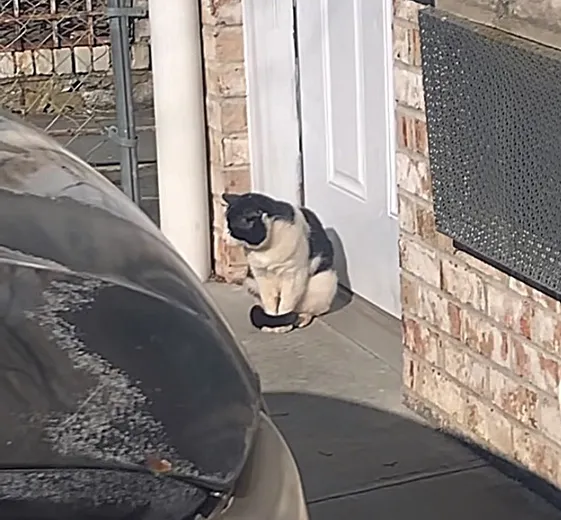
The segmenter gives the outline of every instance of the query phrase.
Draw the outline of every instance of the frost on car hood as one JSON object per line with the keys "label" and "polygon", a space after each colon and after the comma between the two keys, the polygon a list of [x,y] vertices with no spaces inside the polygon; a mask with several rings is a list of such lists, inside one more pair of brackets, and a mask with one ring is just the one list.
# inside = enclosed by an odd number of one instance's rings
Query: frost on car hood
{"label": "frost on car hood", "polygon": [[43,134],[12,117],[0,114],[0,313],[3,319],[0,329],[0,357],[4,366],[0,374],[0,467],[58,466],[63,465],[136,467],[197,479],[216,486],[228,486],[240,471],[249,450],[258,415],[259,393],[255,377],[237,346],[230,330],[190,269],[143,212],[98,173]]}

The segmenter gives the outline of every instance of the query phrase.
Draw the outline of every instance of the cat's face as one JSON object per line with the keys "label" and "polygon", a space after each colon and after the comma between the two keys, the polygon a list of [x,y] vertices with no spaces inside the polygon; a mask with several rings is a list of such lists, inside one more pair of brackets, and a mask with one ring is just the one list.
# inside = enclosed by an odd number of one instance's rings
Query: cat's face
{"label": "cat's face", "polygon": [[236,195],[234,194],[223,194],[223,200],[227,203],[226,218],[229,233],[232,238],[251,248],[258,248],[266,243],[268,237],[270,222],[266,208],[264,208],[261,200],[253,194]]}

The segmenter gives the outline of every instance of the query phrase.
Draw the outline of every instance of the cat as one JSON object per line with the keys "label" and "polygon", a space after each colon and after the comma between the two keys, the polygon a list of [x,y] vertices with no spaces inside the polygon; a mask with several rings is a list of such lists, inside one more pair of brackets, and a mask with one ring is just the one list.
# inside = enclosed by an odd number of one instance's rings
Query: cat
{"label": "cat", "polygon": [[297,207],[262,194],[249,192],[244,194],[224,194],[223,199],[226,204],[226,220],[229,239],[242,244],[245,250],[249,267],[249,274],[244,284],[250,292],[259,297],[263,309],[253,309],[251,315],[253,324],[263,330],[278,333],[287,332],[294,328],[307,326],[314,318],[329,311],[337,290],[338,281],[334,266],[334,253],[332,244],[320,220],[309,208]]}

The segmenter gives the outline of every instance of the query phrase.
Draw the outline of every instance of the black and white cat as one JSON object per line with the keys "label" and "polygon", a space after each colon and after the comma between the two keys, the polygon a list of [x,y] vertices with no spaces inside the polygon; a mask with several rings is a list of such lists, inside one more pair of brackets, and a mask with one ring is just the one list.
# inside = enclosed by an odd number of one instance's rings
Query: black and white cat
{"label": "black and white cat", "polygon": [[274,332],[286,332],[294,328],[307,326],[313,318],[329,311],[337,290],[337,275],[334,269],[334,256],[333,247],[323,226],[316,215],[309,209],[296,207],[288,203],[276,200],[262,194],[247,193],[242,195],[234,194],[224,194],[223,199],[227,205],[226,218],[229,238],[244,246],[250,270],[246,285],[253,294],[259,297],[262,307],[252,309],[251,318],[254,325],[263,330]]}

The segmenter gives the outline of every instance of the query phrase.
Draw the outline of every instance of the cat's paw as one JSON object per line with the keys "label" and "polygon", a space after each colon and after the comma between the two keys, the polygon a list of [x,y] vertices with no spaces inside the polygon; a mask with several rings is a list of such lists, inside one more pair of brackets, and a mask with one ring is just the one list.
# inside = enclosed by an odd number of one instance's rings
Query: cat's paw
{"label": "cat's paw", "polygon": [[264,332],[280,334],[286,333],[291,331],[295,328],[292,324],[287,326],[272,327],[268,327],[266,326],[261,328],[260,330]]}
{"label": "cat's paw", "polygon": [[298,328],[302,328],[306,327],[310,325],[314,318],[314,316],[310,314],[300,314],[296,325]]}

